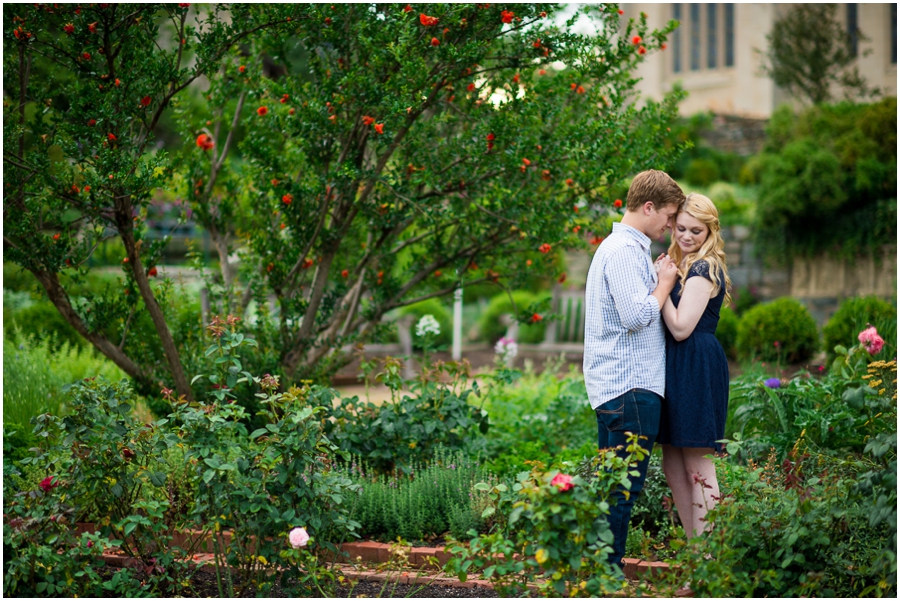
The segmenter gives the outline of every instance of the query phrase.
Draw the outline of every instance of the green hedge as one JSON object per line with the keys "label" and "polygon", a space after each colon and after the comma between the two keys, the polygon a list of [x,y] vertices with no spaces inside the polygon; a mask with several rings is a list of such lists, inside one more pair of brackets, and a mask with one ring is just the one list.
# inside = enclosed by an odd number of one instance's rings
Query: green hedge
{"label": "green hedge", "polygon": [[885,341],[885,345],[878,357],[889,358],[896,356],[897,312],[896,307],[875,296],[845,298],[823,329],[824,342],[829,364],[834,358],[834,347],[839,344],[848,347],[858,344],[858,334],[869,325],[875,326],[879,334]]}
{"label": "green hedge", "polygon": [[819,337],[816,323],[806,307],[794,298],[783,297],[773,301],[754,306],[745,313],[738,323],[736,345],[739,358],[744,359],[754,358],[766,361],[785,361],[791,363],[807,362],[818,349]]}
{"label": "green hedge", "polygon": [[722,346],[727,357],[735,360],[737,356],[737,347],[736,347],[738,327],[738,318],[733,310],[727,306],[722,306],[720,313],[720,317],[715,334],[716,337]]}

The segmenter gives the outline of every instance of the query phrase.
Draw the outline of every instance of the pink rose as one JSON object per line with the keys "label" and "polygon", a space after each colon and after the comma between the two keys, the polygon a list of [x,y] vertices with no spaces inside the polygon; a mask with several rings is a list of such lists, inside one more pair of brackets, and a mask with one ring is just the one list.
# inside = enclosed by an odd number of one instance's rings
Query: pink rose
{"label": "pink rose", "polygon": [[305,528],[301,527],[292,529],[289,535],[289,541],[294,549],[306,546],[310,538]]}
{"label": "pink rose", "polygon": [[60,483],[52,481],[55,477],[51,476],[42,480],[39,484],[40,488],[45,492],[50,492],[51,489],[57,487]]}
{"label": "pink rose", "polygon": [[859,333],[858,340],[871,355],[875,355],[881,351],[884,345],[884,340],[879,336],[875,327],[869,327]]}
{"label": "pink rose", "polygon": [[566,474],[558,473],[551,481],[551,485],[556,486],[559,490],[564,492],[573,488],[572,477]]}

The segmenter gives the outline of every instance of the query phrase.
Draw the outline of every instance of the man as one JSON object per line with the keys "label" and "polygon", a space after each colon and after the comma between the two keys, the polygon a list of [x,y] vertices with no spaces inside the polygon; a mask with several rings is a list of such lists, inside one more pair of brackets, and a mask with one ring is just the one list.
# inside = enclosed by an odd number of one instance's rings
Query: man
{"label": "man", "polygon": [[621,489],[614,494],[615,505],[610,508],[609,523],[614,539],[610,562],[621,567],[632,508],[643,487],[652,448],[658,432],[662,398],[665,392],[665,340],[660,310],[673,288],[678,270],[672,260],[663,254],[654,266],[650,253],[651,239],[658,238],[671,228],[674,217],[686,197],[672,178],[657,169],[639,173],[633,180],[627,195],[626,213],[595,253],[587,278],[586,293],[585,345],[583,370],[590,403],[597,415],[599,448],[623,447],[619,453],[624,456],[627,431],[642,437],[640,444],[649,454],[638,466],[639,476],[632,479],[628,498]]}

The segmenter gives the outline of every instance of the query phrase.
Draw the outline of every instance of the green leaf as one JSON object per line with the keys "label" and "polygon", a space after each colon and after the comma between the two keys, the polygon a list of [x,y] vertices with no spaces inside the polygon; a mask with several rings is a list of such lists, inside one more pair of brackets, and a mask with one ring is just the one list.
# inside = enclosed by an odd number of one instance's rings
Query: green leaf
{"label": "green leaf", "polygon": [[486,483],[482,482],[481,482],[474,484],[474,489],[480,491],[489,491],[492,487]]}
{"label": "green leaf", "polygon": [[209,457],[204,460],[204,461],[210,468],[217,469],[221,464],[221,463],[218,458],[214,457]]}
{"label": "green leaf", "polygon": [[204,471],[203,477],[203,481],[207,484],[214,478],[215,478],[216,474],[215,470],[211,469]]}
{"label": "green leaf", "polygon": [[496,510],[495,509],[495,508],[491,506],[492,507],[488,507],[482,512],[481,516],[483,519],[488,517],[494,514]]}
{"label": "green leaf", "polygon": [[166,484],[167,473],[161,471],[150,473],[150,480],[153,485],[160,487]]}
{"label": "green leaf", "polygon": [[134,522],[130,522],[125,525],[124,529],[124,533],[126,537],[128,536],[137,528],[138,524]]}

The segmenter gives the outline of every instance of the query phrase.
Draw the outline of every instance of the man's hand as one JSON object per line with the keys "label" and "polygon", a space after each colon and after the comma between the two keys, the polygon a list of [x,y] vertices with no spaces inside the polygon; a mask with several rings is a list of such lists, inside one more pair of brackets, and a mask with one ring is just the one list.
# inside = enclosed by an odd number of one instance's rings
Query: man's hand
{"label": "man's hand", "polygon": [[669,295],[674,286],[678,273],[677,267],[674,261],[667,255],[663,252],[654,264],[658,277],[658,284],[652,295],[657,298],[661,309],[664,305]]}

